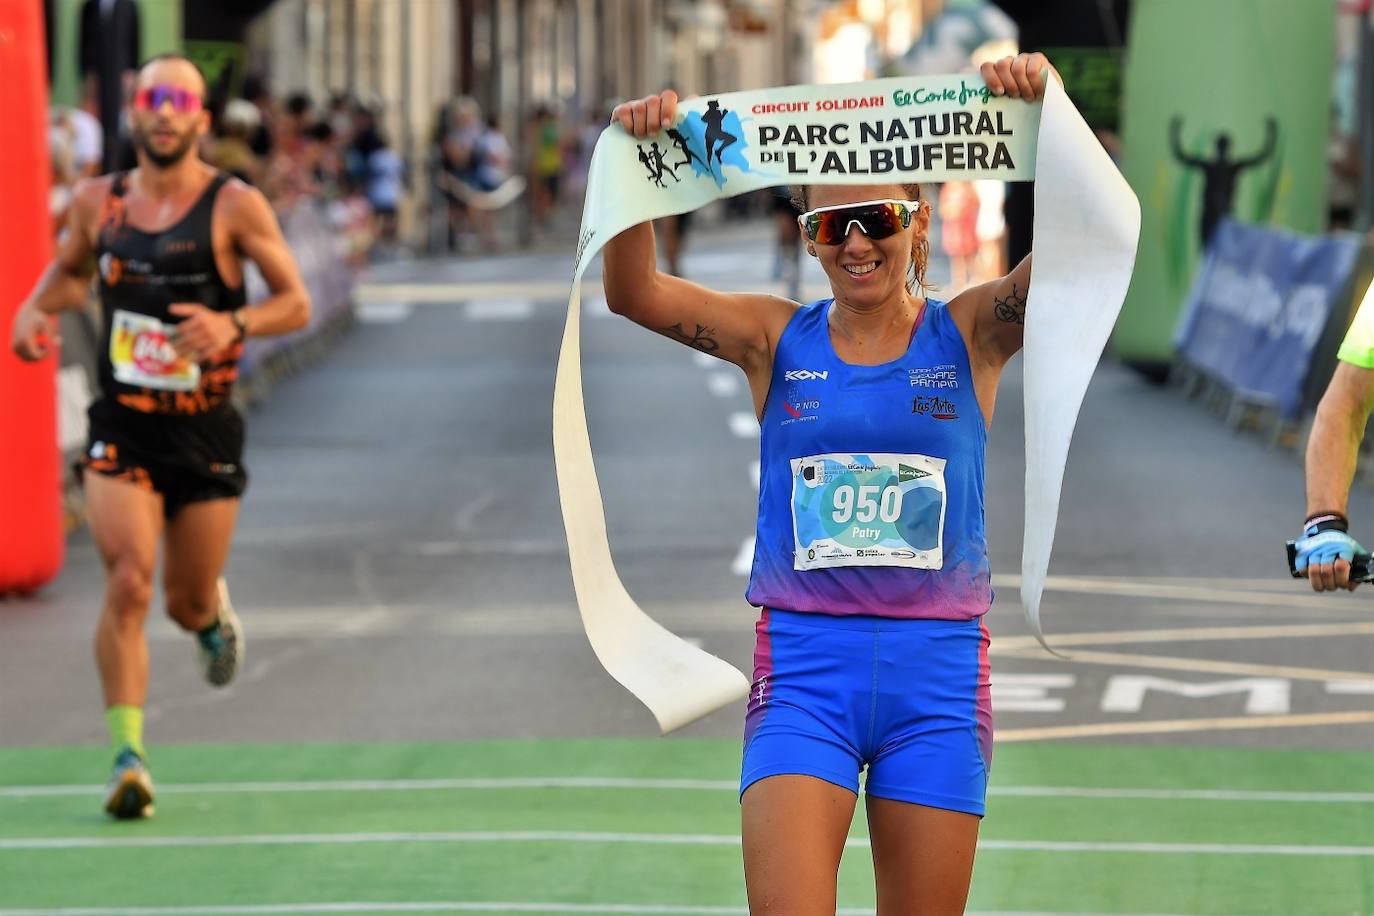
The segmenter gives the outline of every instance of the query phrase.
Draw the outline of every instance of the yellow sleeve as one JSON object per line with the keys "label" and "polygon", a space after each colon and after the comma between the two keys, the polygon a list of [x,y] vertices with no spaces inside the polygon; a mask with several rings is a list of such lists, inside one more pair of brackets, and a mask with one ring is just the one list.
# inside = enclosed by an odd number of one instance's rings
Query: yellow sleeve
{"label": "yellow sleeve", "polygon": [[1339,360],[1367,369],[1374,369],[1374,284],[1370,285],[1337,354]]}

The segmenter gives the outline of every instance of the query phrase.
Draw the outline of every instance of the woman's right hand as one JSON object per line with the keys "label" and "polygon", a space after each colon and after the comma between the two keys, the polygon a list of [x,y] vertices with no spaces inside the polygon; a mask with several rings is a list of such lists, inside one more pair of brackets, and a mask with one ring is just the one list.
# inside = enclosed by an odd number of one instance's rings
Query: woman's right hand
{"label": "woman's right hand", "polygon": [[643,139],[673,124],[676,116],[678,96],[674,90],[668,89],[658,94],[624,102],[616,106],[611,115],[611,123],[619,123],[628,133],[637,138]]}

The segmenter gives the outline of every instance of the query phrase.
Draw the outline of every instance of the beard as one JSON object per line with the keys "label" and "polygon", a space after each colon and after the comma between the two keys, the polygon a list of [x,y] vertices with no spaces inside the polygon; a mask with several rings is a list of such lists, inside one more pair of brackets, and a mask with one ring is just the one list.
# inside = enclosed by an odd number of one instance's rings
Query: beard
{"label": "beard", "polygon": [[169,152],[159,152],[153,146],[148,132],[136,127],[133,132],[133,138],[135,145],[149,160],[152,164],[159,168],[169,168],[184,159],[196,142],[196,136],[193,130],[179,136],[176,144]]}

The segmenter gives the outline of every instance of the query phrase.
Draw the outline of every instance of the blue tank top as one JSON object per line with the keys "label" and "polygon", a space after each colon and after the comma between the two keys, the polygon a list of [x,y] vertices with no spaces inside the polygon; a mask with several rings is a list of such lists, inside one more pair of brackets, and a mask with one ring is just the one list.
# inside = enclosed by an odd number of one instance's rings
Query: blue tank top
{"label": "blue tank top", "polygon": [[792,611],[905,618],[968,620],[986,613],[992,600],[984,523],[985,426],[974,388],[967,349],[945,303],[931,299],[904,356],[876,367],[846,364],[835,354],[828,321],[832,298],[799,308],[778,343],[761,423],[759,508],[754,558],[747,598],[752,605]]}

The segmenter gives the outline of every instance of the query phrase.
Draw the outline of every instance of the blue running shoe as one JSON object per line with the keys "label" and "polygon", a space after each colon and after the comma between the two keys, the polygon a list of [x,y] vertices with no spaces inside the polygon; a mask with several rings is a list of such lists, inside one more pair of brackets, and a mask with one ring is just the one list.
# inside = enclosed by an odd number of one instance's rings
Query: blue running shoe
{"label": "blue running shoe", "polygon": [[219,614],[216,624],[197,635],[197,652],[207,681],[213,686],[220,687],[227,685],[234,677],[241,666],[245,648],[245,642],[241,624],[232,607],[225,580],[222,576],[218,581],[217,589]]}

